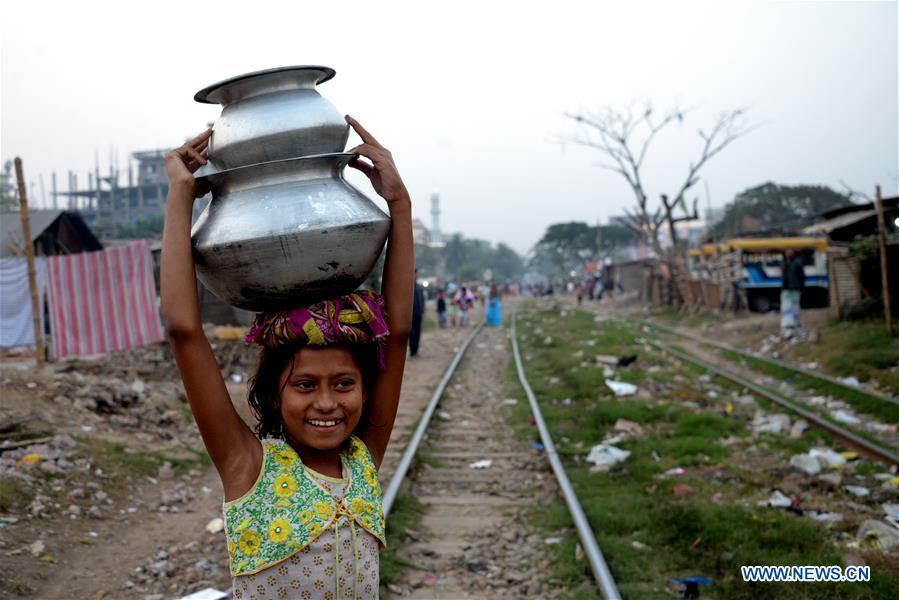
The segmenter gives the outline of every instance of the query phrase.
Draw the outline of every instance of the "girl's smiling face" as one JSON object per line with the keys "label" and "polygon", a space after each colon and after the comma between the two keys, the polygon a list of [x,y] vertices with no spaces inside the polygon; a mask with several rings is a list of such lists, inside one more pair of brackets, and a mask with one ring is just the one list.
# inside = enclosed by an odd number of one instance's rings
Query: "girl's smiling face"
{"label": "girl's smiling face", "polygon": [[361,419],[366,392],[362,374],[351,353],[343,347],[303,347],[296,352],[292,361],[282,373],[280,383],[280,409],[285,435],[299,444],[317,450],[332,450],[341,446],[344,441],[349,438]]}

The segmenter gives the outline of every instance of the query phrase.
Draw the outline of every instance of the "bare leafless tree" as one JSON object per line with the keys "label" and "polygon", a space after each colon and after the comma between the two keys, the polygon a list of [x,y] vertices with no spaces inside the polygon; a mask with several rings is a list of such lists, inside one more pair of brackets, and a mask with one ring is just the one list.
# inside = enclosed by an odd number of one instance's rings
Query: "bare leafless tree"
{"label": "bare leafless tree", "polygon": [[699,172],[706,163],[734,141],[751,130],[745,119],[746,110],[741,108],[722,112],[708,132],[702,129],[697,131],[703,143],[698,159],[689,163],[685,180],[673,194],[660,194],[660,204],[652,206],[641,173],[650,146],[660,131],[674,122],[683,124],[686,114],[692,110],[675,107],[660,115],[655,112],[651,103],[645,102],[637,110],[634,105],[624,109],[607,107],[597,112],[581,111],[564,115],[579,124],[577,132],[568,141],[600,151],[607,159],[596,165],[624,176],[635,196],[635,205],[625,211],[630,221],[630,226],[644,236],[661,259],[666,255],[659,239],[659,230],[664,224],[668,227],[675,252],[682,246],[675,230],[675,223],[698,218],[698,199],[694,199],[691,212],[687,207],[686,194],[700,180]]}

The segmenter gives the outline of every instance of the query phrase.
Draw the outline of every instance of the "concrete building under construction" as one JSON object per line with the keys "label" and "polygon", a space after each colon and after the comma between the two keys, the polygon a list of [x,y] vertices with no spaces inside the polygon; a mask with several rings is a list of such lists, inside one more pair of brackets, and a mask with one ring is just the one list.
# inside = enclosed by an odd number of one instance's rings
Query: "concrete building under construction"
{"label": "concrete building under construction", "polygon": [[129,164],[125,176],[127,185],[123,185],[121,173],[117,166],[110,164],[108,174],[103,177],[98,166],[88,175],[86,188],[80,188],[77,175],[70,171],[68,175],[68,191],[58,191],[56,173],[52,179],[52,189],[53,207],[79,212],[83,219],[99,237],[118,237],[127,226],[132,226],[140,222],[159,221],[161,226],[168,189],[167,178],[163,159],[165,150],[134,152],[132,157],[137,165]]}

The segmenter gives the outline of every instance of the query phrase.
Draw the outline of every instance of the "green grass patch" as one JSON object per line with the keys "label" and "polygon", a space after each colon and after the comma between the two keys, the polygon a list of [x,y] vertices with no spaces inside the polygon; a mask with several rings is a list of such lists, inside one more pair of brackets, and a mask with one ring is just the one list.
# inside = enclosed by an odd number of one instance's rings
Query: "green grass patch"
{"label": "green grass patch", "polygon": [[883,321],[878,320],[856,322],[832,321],[820,329],[820,338],[817,343],[805,343],[787,347],[784,351],[787,359],[799,362],[817,361],[822,369],[827,373],[838,376],[855,376],[862,380],[875,380],[880,384],[881,388],[899,396],[899,371],[890,369],[899,363],[899,336],[895,335],[891,336],[886,332]]}
{"label": "green grass patch", "polygon": [[211,461],[205,451],[188,446],[175,452],[171,450],[167,451],[132,449],[125,444],[93,438],[78,436],[76,440],[78,444],[76,450],[77,457],[91,460],[95,469],[101,469],[106,475],[116,478],[135,476],[156,476],[159,469],[165,462],[169,462],[176,474],[184,474],[192,469],[203,468],[211,465]]}
{"label": "green grass patch", "polygon": [[23,508],[30,502],[34,495],[33,490],[22,480],[17,477],[8,476],[0,477],[0,512],[4,513]]}
{"label": "green grass patch", "polygon": [[423,505],[411,494],[406,490],[397,495],[387,520],[387,529],[386,533],[388,546],[380,555],[380,577],[381,595],[390,597],[386,585],[397,583],[406,569],[415,566],[399,553],[405,533],[408,529],[418,529],[421,525],[424,509]]}
{"label": "green grass patch", "polygon": [[[722,439],[748,437],[746,422],[723,413],[727,394],[739,392],[739,386],[697,380],[700,371],[644,343],[640,329],[619,322],[596,320],[589,313],[573,312],[564,317],[558,309],[531,313],[519,322],[519,341],[527,374],[580,501],[624,598],[671,598],[668,583],[673,577],[708,576],[716,585],[702,590],[703,596],[721,598],[889,598],[899,594],[895,570],[872,569],[872,582],[844,584],[746,584],[740,577],[740,565],[842,565],[841,551],[827,528],[781,510],[757,507],[751,498],[767,491],[769,474],[748,472]],[[561,503],[533,508],[531,522],[545,537],[562,535],[561,542],[546,547],[552,559],[547,579],[568,588],[570,598],[598,598],[587,559],[576,560],[578,540],[566,507]],[[642,424],[647,435],[615,444],[633,454],[607,472],[591,473],[580,459],[612,429],[619,417]],[[619,355],[637,353],[641,359],[631,368],[616,369],[615,379],[630,381],[653,392],[640,398],[615,398],[603,383],[602,368],[589,364],[595,354]],[[821,443],[824,435],[809,430],[799,439],[764,434],[753,443],[790,455]],[[526,420],[527,404],[521,401],[511,408],[518,435],[537,436]],[[679,483],[689,485],[693,494],[678,496],[672,492]],[[686,469],[682,476],[664,476],[665,471],[676,466]],[[718,398],[709,399],[705,388],[721,390]],[[506,375],[515,383],[518,376],[510,369]]]}

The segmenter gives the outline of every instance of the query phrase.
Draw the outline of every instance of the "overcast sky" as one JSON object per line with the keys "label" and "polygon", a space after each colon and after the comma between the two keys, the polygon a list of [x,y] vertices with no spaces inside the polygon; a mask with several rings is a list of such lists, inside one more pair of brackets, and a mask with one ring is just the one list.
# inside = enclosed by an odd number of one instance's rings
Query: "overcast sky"
{"label": "overcast sky", "polygon": [[[715,158],[703,171],[713,206],[722,206],[742,190],[769,181],[786,184],[824,184],[839,188],[841,180],[870,194],[879,182],[890,196],[899,188],[899,143],[897,139],[897,3],[791,3],[485,2],[184,2],[6,2],[2,22],[2,104],[0,158],[23,157],[27,179],[48,185],[55,169],[62,187],[71,168],[84,186],[97,151],[104,172],[112,149],[123,168],[130,152],[175,146],[216,118],[219,107],[193,103],[192,94],[209,84],[247,71],[293,64],[323,64],[337,69],[337,77],[319,88],[341,111],[356,116],[391,150],[413,195],[414,213],[429,224],[429,195],[437,189],[442,199],[442,229],[529,249],[550,223],[572,220],[605,221],[631,204],[632,194],[619,175],[595,167],[596,153],[558,142],[574,130],[562,113],[650,99],[661,109],[674,104],[699,106],[681,126],[671,126],[652,148],[644,171],[651,198],[679,187],[691,158],[699,152],[698,128],[709,125],[721,110],[747,105],[751,122],[763,125]],[[693,190],[706,204],[702,183]]]}

